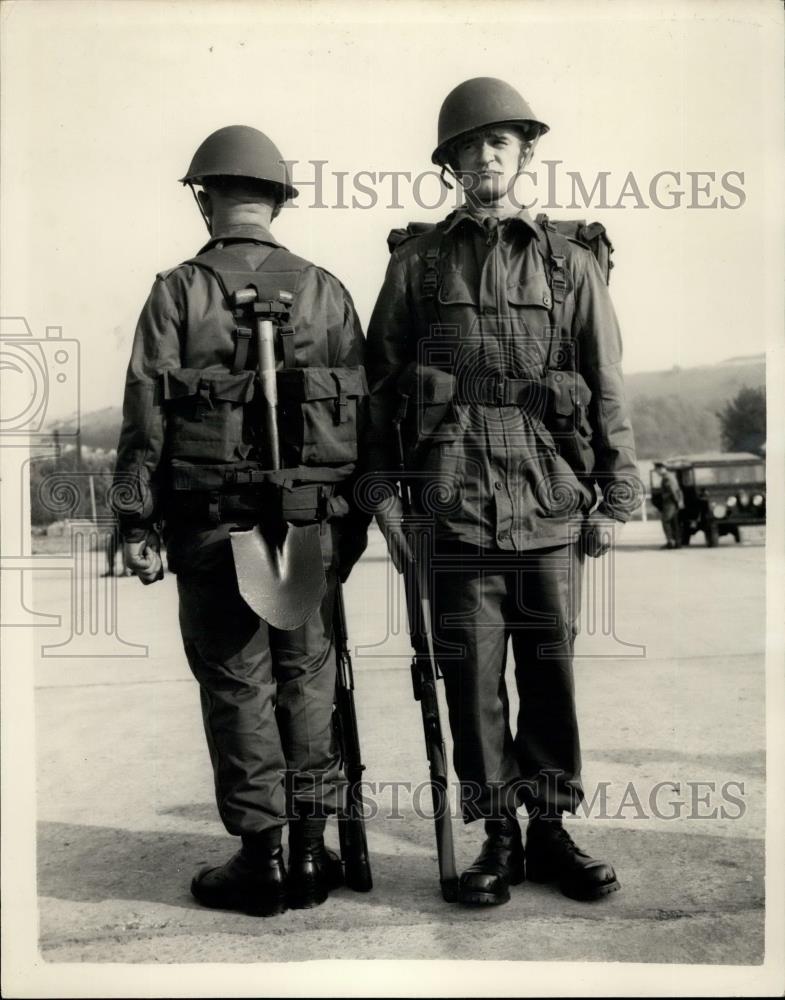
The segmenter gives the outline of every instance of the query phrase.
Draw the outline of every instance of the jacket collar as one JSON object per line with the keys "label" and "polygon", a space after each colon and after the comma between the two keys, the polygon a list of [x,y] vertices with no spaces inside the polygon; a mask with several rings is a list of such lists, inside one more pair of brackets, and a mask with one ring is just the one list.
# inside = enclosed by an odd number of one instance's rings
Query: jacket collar
{"label": "jacket collar", "polygon": [[[449,232],[461,223],[466,223],[481,227],[481,218],[466,207],[462,206],[448,216],[445,221],[445,231]],[[532,220],[528,210],[523,207],[519,212],[512,216],[499,221],[506,224],[522,225],[539,238],[539,231],[536,224]]]}
{"label": "jacket collar", "polygon": [[262,243],[275,247],[281,247],[280,243],[275,239],[267,228],[261,225],[248,223],[228,225],[223,226],[219,232],[213,235],[209,241],[199,252],[202,253],[213,248],[219,243],[226,241],[249,241]]}

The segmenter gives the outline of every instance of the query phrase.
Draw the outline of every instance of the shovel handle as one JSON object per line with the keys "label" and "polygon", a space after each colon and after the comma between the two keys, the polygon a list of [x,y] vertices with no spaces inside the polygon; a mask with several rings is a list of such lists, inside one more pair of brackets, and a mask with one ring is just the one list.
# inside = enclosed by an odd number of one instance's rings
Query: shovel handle
{"label": "shovel handle", "polygon": [[257,328],[258,352],[258,371],[265,404],[264,420],[266,441],[269,447],[271,468],[275,470],[280,469],[280,454],[277,424],[277,381],[274,342],[275,332],[272,320],[260,319]]}

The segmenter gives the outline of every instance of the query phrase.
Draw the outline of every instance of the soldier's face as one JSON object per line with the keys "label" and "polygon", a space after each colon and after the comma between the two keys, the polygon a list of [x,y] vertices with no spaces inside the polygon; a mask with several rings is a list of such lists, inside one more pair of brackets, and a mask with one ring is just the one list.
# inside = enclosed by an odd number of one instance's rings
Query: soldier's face
{"label": "soldier's face", "polygon": [[518,175],[525,165],[532,145],[516,129],[497,126],[492,128],[477,131],[457,141],[454,148],[455,171],[458,179],[466,191],[473,199],[482,203],[491,203],[505,197],[511,189]]}

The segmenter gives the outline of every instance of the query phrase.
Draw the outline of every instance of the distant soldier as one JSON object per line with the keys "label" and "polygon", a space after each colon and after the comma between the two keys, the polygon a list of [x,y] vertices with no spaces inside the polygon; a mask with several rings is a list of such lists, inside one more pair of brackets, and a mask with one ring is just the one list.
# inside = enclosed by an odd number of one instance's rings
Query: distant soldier
{"label": "distant soldier", "polygon": [[[332,518],[348,509],[342,495],[356,464],[358,418],[365,391],[363,334],[349,293],[333,275],[284,249],[269,231],[284,202],[297,194],[278,149],[266,135],[246,126],[230,126],[213,133],[198,147],[183,183],[202,186],[196,197],[211,237],[196,257],[158,276],[139,319],[127,379],[114,491],[128,565],[145,584],[161,577],[157,524],[163,522],[169,568],[177,574],[180,627],[189,665],[200,686],[203,721],[213,767],[218,810],[228,832],[241,838],[242,849],[224,865],[202,870],[192,879],[191,892],[202,905],[265,915],[321,904],[340,879],[340,862],[323,844],[325,817],[335,811],[338,756],[332,725],[336,672],[332,646],[332,621],[337,576],[344,578],[366,543],[363,530],[342,530]],[[239,592],[229,531],[296,520],[315,525],[328,588],[320,606],[302,626],[288,632],[271,627],[252,611]],[[259,446],[260,402],[253,324],[238,303],[251,300],[270,315],[287,315],[276,336],[278,378],[278,421],[284,486],[268,480]],[[282,833],[288,819],[288,876],[282,853]]]}
{"label": "distant soldier", "polygon": [[106,557],[107,569],[100,575],[103,577],[111,577],[115,576],[118,552],[121,558],[121,565],[117,576],[134,576],[133,572],[126,567],[122,543],[119,534],[116,524],[112,524],[106,532],[105,553]]}
{"label": "distant soldier", "polygon": [[[398,240],[370,322],[368,340],[371,428],[367,460],[380,478],[394,478],[398,462],[390,429],[406,403],[405,467],[415,485],[418,519],[431,522],[434,575],[431,595],[437,651],[444,680],[465,821],[485,819],[486,840],[478,857],[460,876],[460,900],[468,905],[500,904],[510,899],[509,886],[527,879],[558,882],[567,896],[594,900],[620,887],[613,867],[580,851],[562,824],[562,814],[575,811],[583,796],[572,663],[583,556],[601,557],[635,506],[636,471],[632,431],[623,392],[620,333],[603,275],[591,250],[534,221],[514,198],[514,187],[546,127],[514,88],[500,80],[479,77],[458,85],[442,103],[433,162],[456,177],[465,192],[465,204],[434,227],[413,227]],[[397,567],[411,559],[400,502],[383,505],[377,516]],[[511,721],[505,674],[510,640],[520,704],[517,718]],[[516,811],[523,804],[530,813],[525,849]]]}
{"label": "distant soldier", "polygon": [[662,461],[656,461],[653,466],[660,479],[660,485],[659,510],[666,542],[662,549],[676,549],[681,547],[682,542],[679,512],[684,508],[684,500],[682,491],[677,477]]}

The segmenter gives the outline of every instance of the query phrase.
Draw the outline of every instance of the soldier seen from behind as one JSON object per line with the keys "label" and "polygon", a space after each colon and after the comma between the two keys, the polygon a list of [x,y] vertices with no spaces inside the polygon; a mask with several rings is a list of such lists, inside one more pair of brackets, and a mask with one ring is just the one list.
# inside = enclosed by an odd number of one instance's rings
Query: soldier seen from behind
{"label": "soldier seen from behind", "polygon": [[[340,526],[348,507],[345,498],[357,458],[357,433],[366,391],[363,364],[364,340],[350,296],[335,276],[281,247],[269,230],[285,201],[297,194],[278,149],[265,134],[246,126],[229,126],[210,135],[198,149],[182,183],[201,188],[196,196],[211,238],[193,259],[158,275],[138,321],[128,373],[114,487],[127,564],[146,585],[161,577],[158,527],[166,538],[169,569],[177,575],[180,626],[188,663],[200,687],[202,711],[220,816],[228,832],[241,840],[240,850],[225,864],[200,871],[192,880],[191,893],[205,906],[269,915],[322,903],[341,878],[340,861],[324,847],[325,818],[335,811],[338,758],[332,724],[336,674],[331,630],[337,577],[345,578],[365,544],[364,531]],[[327,582],[321,603],[302,626],[285,630],[273,627],[250,609],[239,591],[230,532],[267,529],[292,534],[296,526],[318,525],[315,576],[323,572]],[[253,315],[274,317],[280,473],[269,459],[270,443],[262,439],[263,412],[257,369],[263,341],[256,342]],[[283,862],[282,835],[288,824],[288,863]]]}

